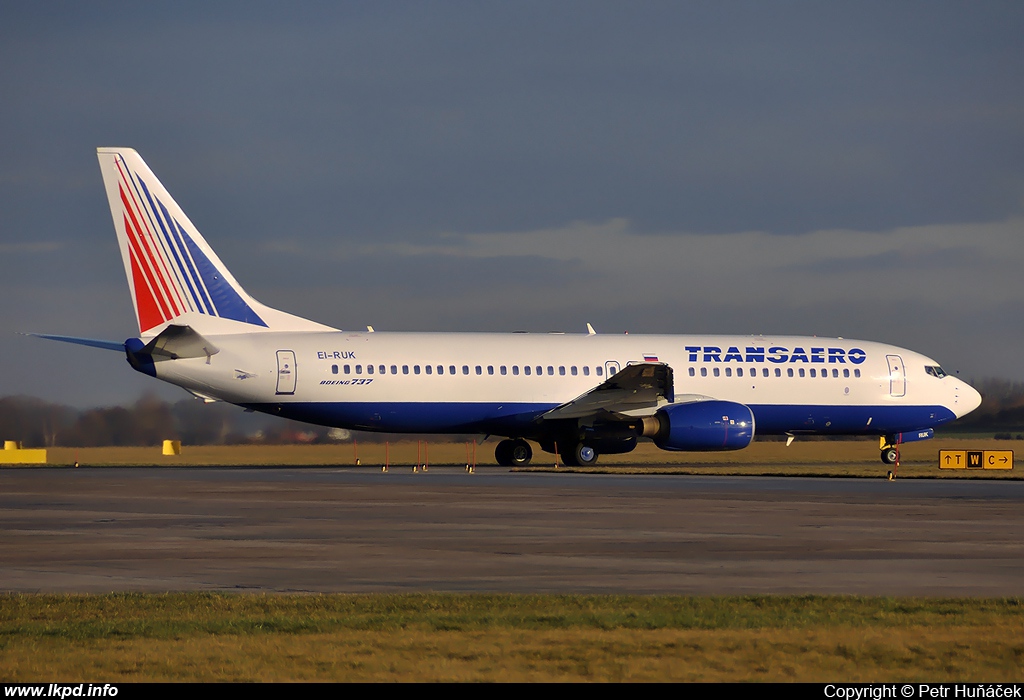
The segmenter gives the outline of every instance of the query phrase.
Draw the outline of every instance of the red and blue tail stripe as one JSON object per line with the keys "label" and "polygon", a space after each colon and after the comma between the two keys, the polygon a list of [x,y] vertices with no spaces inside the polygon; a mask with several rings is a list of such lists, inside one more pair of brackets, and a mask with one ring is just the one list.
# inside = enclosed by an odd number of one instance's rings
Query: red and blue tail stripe
{"label": "red and blue tail stripe", "polygon": [[140,329],[142,333],[187,313],[192,312],[267,327],[266,323],[251,307],[228,274],[215,263],[179,220],[173,215],[138,172],[132,172],[121,157],[115,159],[118,174],[118,193],[123,209],[123,221],[127,242],[131,279]]}

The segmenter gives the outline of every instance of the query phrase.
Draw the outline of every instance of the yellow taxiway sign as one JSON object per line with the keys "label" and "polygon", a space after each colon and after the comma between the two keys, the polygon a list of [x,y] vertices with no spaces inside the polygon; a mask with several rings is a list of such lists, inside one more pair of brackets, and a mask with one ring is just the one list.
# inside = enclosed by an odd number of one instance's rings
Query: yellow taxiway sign
{"label": "yellow taxiway sign", "polygon": [[1009,470],[1013,468],[1013,450],[939,450],[939,465],[941,469],[998,469]]}

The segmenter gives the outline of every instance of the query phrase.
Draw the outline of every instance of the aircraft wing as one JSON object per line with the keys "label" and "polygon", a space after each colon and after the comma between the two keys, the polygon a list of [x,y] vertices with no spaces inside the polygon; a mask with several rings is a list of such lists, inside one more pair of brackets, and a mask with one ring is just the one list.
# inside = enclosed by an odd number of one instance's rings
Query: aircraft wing
{"label": "aircraft wing", "polygon": [[596,387],[575,399],[541,415],[540,420],[554,420],[584,418],[604,413],[621,413],[639,409],[656,407],[662,397],[669,403],[674,402],[673,370],[668,365],[660,363],[640,363],[629,365]]}

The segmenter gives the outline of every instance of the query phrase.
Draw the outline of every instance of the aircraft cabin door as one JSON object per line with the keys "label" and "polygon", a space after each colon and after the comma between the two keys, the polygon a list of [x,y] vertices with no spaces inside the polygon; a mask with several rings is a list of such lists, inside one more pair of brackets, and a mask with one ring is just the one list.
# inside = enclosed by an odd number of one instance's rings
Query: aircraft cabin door
{"label": "aircraft cabin door", "polygon": [[294,351],[288,350],[279,350],[277,353],[277,386],[276,393],[279,395],[294,395],[296,386],[296,364]]}
{"label": "aircraft cabin door", "polygon": [[619,362],[615,361],[606,361],[605,364],[605,379],[612,377],[620,371],[620,366]]}
{"label": "aircraft cabin door", "polygon": [[904,364],[901,357],[897,355],[886,355],[890,374],[890,395],[893,397],[903,397],[906,393],[906,381]]}

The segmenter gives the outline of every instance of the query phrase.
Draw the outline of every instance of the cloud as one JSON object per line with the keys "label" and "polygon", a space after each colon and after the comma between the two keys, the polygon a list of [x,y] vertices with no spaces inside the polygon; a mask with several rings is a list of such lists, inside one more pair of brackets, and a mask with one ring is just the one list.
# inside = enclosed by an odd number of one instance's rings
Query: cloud
{"label": "cloud", "polygon": [[64,247],[62,243],[54,241],[42,241],[38,242],[16,242],[8,243],[0,242],[0,255],[36,254],[56,252]]}
{"label": "cloud", "polygon": [[[717,303],[765,305],[772,304],[798,308],[813,303],[854,300],[873,306],[926,301],[964,309],[999,301],[1024,301],[1024,286],[1017,279],[1024,262],[1024,218],[992,223],[906,227],[879,232],[824,230],[785,238],[756,230],[711,236],[683,232],[641,233],[623,218],[597,223],[575,222],[562,227],[516,232],[446,234],[425,238],[418,242],[367,242],[333,251],[338,260],[348,254],[359,269],[378,269],[387,261],[403,260],[403,266],[425,265],[430,269],[452,268],[482,266],[492,270],[485,278],[490,280],[503,262],[510,269],[523,269],[523,285],[559,293],[554,303],[563,308],[598,297],[624,302],[713,300]],[[541,274],[527,274],[529,267],[539,267]],[[565,285],[563,276],[571,276],[572,285]],[[985,275],[971,274],[984,268]]]}
{"label": "cloud", "polygon": [[[886,2],[842,4],[541,2],[515,3],[313,3],[294,8],[261,3],[71,4],[58,13],[41,3],[0,4],[0,142],[0,318],[6,326],[123,339],[132,326],[125,281],[93,150],[102,144],[137,147],[248,291],[267,303],[339,326],[429,330],[579,329],[589,320],[600,329],[660,332],[779,332],[851,334],[918,347],[953,348],[953,360],[984,373],[1024,377],[1011,351],[1024,344],[1024,328],[1004,320],[1020,306],[1024,202],[1024,52],[1019,51],[1024,5],[936,2],[927,7]],[[0,351],[13,367],[0,390],[110,396],[129,384],[116,357],[108,370],[62,368],[59,382],[51,365],[73,352],[0,339]]]}

